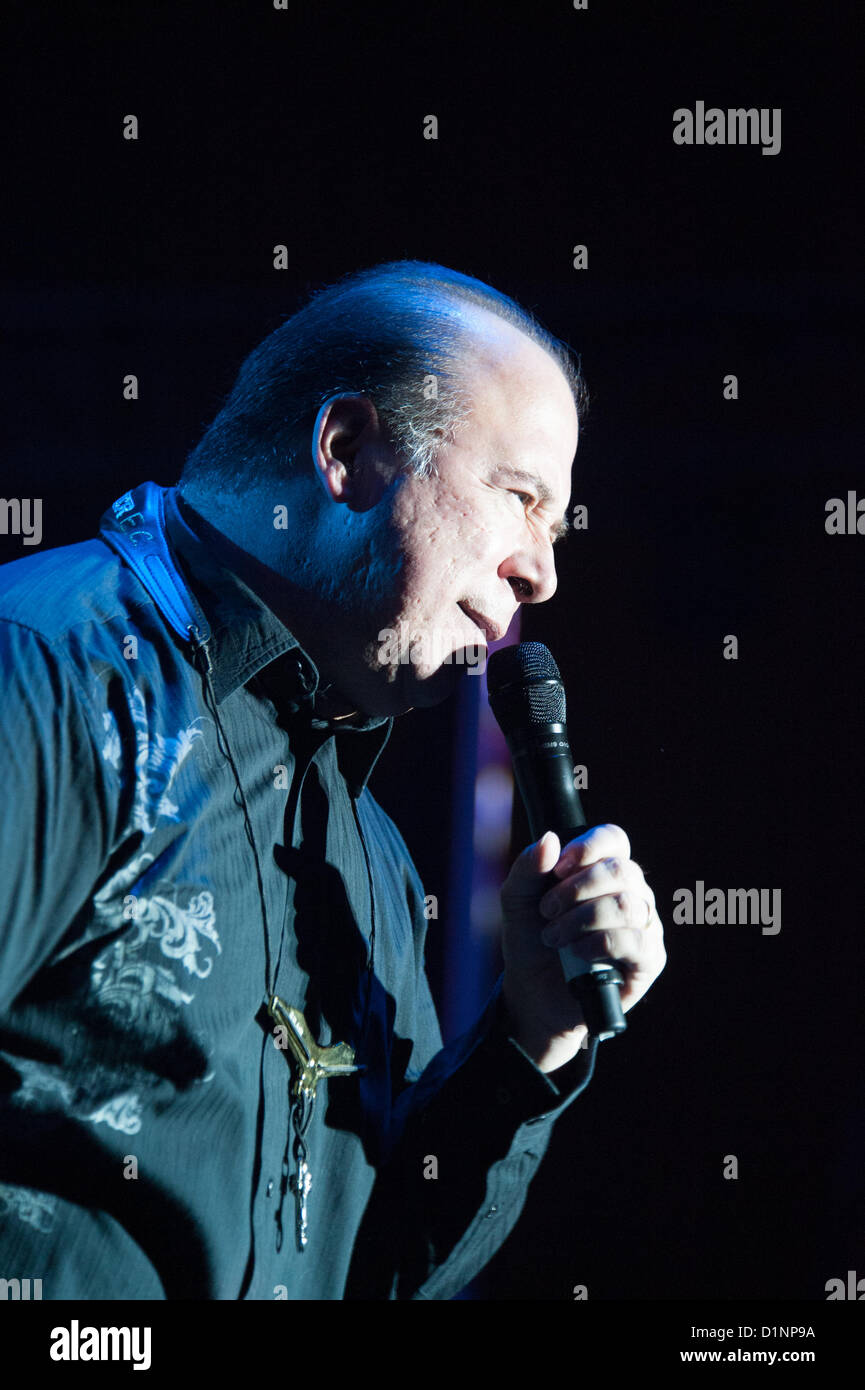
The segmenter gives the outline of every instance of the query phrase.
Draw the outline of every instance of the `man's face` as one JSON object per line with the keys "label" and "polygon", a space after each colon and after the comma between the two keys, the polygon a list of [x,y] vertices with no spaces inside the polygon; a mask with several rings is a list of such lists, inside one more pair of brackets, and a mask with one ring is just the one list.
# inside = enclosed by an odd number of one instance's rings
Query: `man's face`
{"label": "man's face", "polygon": [[577,415],[569,387],[559,368],[543,350],[506,324],[485,314],[488,325],[471,356],[471,416],[454,443],[439,451],[436,478],[403,477],[396,490],[391,518],[398,563],[392,567],[394,584],[383,612],[389,614],[365,651],[366,667],[379,673],[390,689],[381,695],[390,711],[437,703],[448,694],[467,669],[481,658],[488,643],[504,634],[520,602],[544,602],[555,592],[556,580],[552,545],[562,525],[570,494],[570,474],[578,436]]}

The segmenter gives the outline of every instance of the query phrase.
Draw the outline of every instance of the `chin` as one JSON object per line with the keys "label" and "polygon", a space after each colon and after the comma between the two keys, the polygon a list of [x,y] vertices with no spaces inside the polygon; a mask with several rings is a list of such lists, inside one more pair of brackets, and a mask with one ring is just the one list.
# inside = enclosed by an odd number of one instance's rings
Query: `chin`
{"label": "chin", "polygon": [[408,702],[414,708],[423,708],[432,707],[442,702],[453,694],[471,668],[465,665],[453,664],[446,664],[437,668],[425,676],[419,676],[415,671],[411,680],[405,682],[403,689]]}
{"label": "chin", "polygon": [[474,645],[461,645],[447,653],[443,660],[440,655],[427,661],[409,660],[392,661],[385,667],[377,660],[377,646],[370,644],[365,653],[367,670],[376,672],[372,684],[367,686],[367,711],[396,715],[414,708],[428,708],[440,704],[454,693],[467,674],[481,675],[486,669],[487,650],[485,642]]}

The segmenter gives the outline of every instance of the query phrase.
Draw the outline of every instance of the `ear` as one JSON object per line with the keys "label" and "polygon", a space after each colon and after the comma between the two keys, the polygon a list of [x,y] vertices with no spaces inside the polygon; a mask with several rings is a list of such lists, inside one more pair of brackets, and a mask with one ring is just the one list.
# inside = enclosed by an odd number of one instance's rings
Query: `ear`
{"label": "ear", "polygon": [[312,434],[312,456],[316,474],[331,501],[347,505],[353,511],[367,511],[382,498],[399,470],[399,458],[386,439],[374,404],[367,396],[342,393],[329,398],[319,409]]}

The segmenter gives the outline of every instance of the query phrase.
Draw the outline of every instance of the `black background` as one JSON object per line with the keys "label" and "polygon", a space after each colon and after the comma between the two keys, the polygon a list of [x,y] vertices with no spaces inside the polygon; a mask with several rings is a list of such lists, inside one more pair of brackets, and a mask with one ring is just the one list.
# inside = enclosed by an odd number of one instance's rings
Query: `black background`
{"label": "black background", "polygon": [[[863,536],[827,536],[825,501],[865,487],[859,438],[861,233],[854,193],[863,142],[855,73],[859,6],[680,0],[648,4],[437,5],[214,3],[6,3],[4,142],[4,496],[43,497],[44,547],[86,539],[113,498],[146,478],[170,484],[248,351],[317,287],[354,268],[402,256],[439,261],[510,292],[580,353],[594,404],[579,449],[573,499],[588,505],[590,526],[563,545],[557,598],[525,618],[523,635],[550,643],[566,680],[576,757],[589,766],[588,811],[626,827],[667,926],[669,964],[618,1040],[601,1046],[594,1082],[560,1121],[519,1225],[487,1271],[484,1298],[569,1300],[582,1283],[592,1299],[825,1299],[826,1280],[865,1270],[860,1003],[865,962],[861,832]],[[402,719],[372,785],[403,831],[430,892],[446,892],[453,707]],[[758,147],[675,147],[671,113],[696,103],[782,108],[782,152],[764,157]],[[782,888],[783,929],[672,925],[672,892],[700,879],[708,886]],[[438,991],[446,965],[433,930],[429,966]],[[32,552],[16,537],[1,538],[4,561]],[[139,375],[140,400],[122,400],[122,376]],[[273,270],[274,244],[287,244],[291,270]],[[125,114],[139,116],[139,140],[121,138]],[[588,245],[589,270],[572,269],[574,244]],[[739,660],[721,658],[725,634],[739,636]],[[722,400],[725,374],[738,375],[739,400]],[[725,1154],[739,1157],[739,1180],[722,1179]],[[426,114],[439,116],[439,140],[422,138]]]}

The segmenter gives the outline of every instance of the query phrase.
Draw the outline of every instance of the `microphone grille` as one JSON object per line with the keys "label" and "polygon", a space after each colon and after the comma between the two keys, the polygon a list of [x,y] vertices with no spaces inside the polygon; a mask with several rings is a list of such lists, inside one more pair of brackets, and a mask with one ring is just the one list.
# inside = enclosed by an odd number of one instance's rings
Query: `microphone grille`
{"label": "microphone grille", "polygon": [[560,672],[548,648],[540,642],[525,642],[497,650],[489,658],[487,668],[487,685],[493,714],[506,735],[516,728],[527,724],[566,723],[566,700]]}

